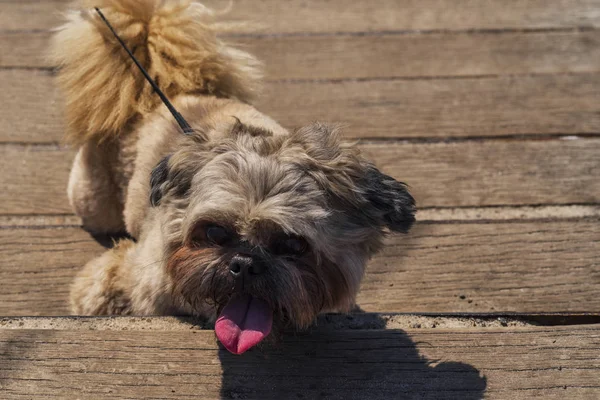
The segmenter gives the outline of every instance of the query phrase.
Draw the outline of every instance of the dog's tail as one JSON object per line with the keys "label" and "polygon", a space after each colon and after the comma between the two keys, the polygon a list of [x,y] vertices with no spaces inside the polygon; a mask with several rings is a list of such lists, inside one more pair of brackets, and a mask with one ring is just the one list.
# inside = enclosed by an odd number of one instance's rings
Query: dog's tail
{"label": "dog's tail", "polygon": [[121,37],[165,94],[171,99],[180,94],[209,94],[225,97],[233,97],[246,102],[250,101],[258,89],[261,74],[259,62],[250,54],[230,47],[216,37],[217,33],[231,28],[231,24],[215,22],[213,12],[202,5],[188,0],[80,0],[81,9],[67,13],[68,22],[57,30],[50,49],[50,59],[58,68],[58,80],[66,95],[66,108],[68,124],[67,141],[78,144],[92,139],[100,141],[122,134],[141,116],[151,111],[160,104],[160,99],[92,8],[98,6]]}

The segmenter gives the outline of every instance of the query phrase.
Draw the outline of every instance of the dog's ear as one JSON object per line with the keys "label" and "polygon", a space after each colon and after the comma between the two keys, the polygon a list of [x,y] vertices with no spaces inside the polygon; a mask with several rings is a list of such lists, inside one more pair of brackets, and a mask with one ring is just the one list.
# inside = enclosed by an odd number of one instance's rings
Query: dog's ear
{"label": "dog's ear", "polygon": [[307,164],[305,159],[302,164],[309,165],[308,171],[327,192],[345,208],[349,208],[348,212],[361,217],[368,224],[387,228],[392,231],[405,233],[409,230],[415,221],[416,206],[415,201],[407,189],[407,185],[381,172],[372,164],[366,161],[355,146],[343,143],[339,137],[338,130],[334,127],[322,124],[315,124],[296,131],[293,136],[296,141],[302,145],[311,162]]}
{"label": "dog's ear", "polygon": [[409,192],[406,185],[383,173],[371,165],[364,166],[364,175],[358,185],[372,209],[371,214],[375,217],[381,219],[390,230],[405,233],[409,231],[415,221],[416,206],[414,198]]}
{"label": "dog's ear", "polygon": [[151,172],[150,181],[150,202],[153,207],[155,207],[159,205],[165,191],[169,175],[169,161],[171,156],[170,155],[163,158]]}
{"label": "dog's ear", "polygon": [[199,167],[199,162],[203,159],[198,155],[201,153],[195,153],[196,157],[186,157],[179,153],[175,153],[167,156],[162,159],[151,172],[150,181],[150,202],[153,207],[159,206],[167,195],[177,198],[181,198],[187,194],[190,188],[193,175]]}

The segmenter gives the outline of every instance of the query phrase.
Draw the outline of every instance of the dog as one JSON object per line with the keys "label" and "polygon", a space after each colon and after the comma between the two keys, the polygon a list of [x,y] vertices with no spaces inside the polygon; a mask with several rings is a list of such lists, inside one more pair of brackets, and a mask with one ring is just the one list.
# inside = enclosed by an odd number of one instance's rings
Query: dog
{"label": "dog", "polygon": [[[276,330],[308,328],[320,312],[351,310],[368,261],[382,246],[383,238],[390,232],[408,232],[415,219],[415,202],[406,185],[381,172],[361,155],[356,146],[342,141],[337,127],[316,122],[290,131],[251,106],[260,88],[261,66],[255,57],[229,45],[216,36],[233,26],[216,20],[213,12],[199,3],[174,0],[101,0],[82,3],[67,14],[68,21],[54,33],[50,56],[57,68],[57,80],[66,97],[67,141],[78,148],[68,183],[68,199],[87,230],[98,233],[127,232],[131,238],[118,241],[114,247],[84,266],[72,285],[70,301],[74,315],[195,315],[215,322],[216,335],[228,350],[240,355]],[[136,58],[193,129],[189,134],[182,134],[177,123],[93,8],[99,7]]]}

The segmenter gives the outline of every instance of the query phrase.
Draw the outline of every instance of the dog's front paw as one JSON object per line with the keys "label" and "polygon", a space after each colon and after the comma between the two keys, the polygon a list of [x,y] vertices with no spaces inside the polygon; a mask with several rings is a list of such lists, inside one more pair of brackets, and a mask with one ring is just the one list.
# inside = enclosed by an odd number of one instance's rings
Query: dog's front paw
{"label": "dog's front paw", "polygon": [[77,276],[71,287],[70,299],[72,315],[126,315],[131,313],[131,301],[127,284],[128,280],[124,266],[124,255],[135,243],[130,240],[122,240],[112,249],[107,251],[100,256],[87,263]]}

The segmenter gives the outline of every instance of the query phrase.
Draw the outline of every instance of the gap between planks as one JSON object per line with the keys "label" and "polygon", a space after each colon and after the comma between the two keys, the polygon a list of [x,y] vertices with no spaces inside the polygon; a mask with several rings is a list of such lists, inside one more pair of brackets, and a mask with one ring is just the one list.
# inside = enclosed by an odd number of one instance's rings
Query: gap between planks
{"label": "gap between planks", "polygon": [[[581,313],[494,313],[490,314],[474,313],[446,313],[440,314],[416,313],[370,313],[326,314],[319,316],[313,328],[321,330],[343,330],[347,329],[358,330],[387,329],[436,329],[505,328],[536,326],[556,326],[600,324],[600,313]],[[21,317],[0,317],[0,330],[78,330],[121,331],[125,330],[170,331],[207,330],[213,329],[214,325],[203,320],[192,317],[160,316],[107,316],[103,317],[67,316],[45,317],[23,316]]]}
{"label": "gap between planks", "polygon": [[[387,29],[363,31],[352,31],[348,30],[330,31],[305,32],[301,31],[283,32],[261,32],[260,27],[254,32],[235,32],[220,34],[219,38],[230,39],[242,38],[257,39],[287,38],[304,37],[337,37],[344,36],[355,37],[378,36],[423,35],[459,35],[463,34],[478,35],[485,35],[519,33],[523,34],[534,33],[570,33],[591,32],[600,30],[600,27],[580,25],[582,26],[562,27],[543,27],[537,28],[533,27],[511,28],[473,28],[455,29],[451,28],[435,29]],[[40,29],[32,28],[30,29],[0,29],[0,35],[39,34],[52,34],[53,29]]]}
{"label": "gap between planks", "polygon": [[[569,141],[583,139],[600,139],[600,131],[595,132],[563,133],[542,134],[544,133],[525,133],[487,136],[443,136],[439,137],[433,136],[400,136],[390,137],[374,136],[342,137],[342,140],[359,145],[378,145],[385,144],[394,145],[417,144],[441,144],[476,142],[493,142],[536,141],[550,141],[554,140]],[[69,145],[61,141],[50,141],[44,142],[40,139],[31,142],[25,141],[18,141],[4,140],[0,136],[0,148],[44,150],[66,151],[73,150]],[[348,124],[343,123],[331,124],[344,130]]]}
{"label": "gap between planks", "polygon": [[[600,203],[590,205],[569,205],[547,206],[508,206],[436,208],[427,208],[418,210],[417,217],[418,222],[424,223],[433,222],[463,222],[500,221],[504,222],[511,221],[525,221],[594,218],[600,218]],[[69,214],[49,214],[45,215],[0,215],[0,229],[33,228],[47,228],[78,227],[82,226],[82,221],[78,216]]]}
{"label": "gap between planks", "polygon": [[[218,0],[205,0],[201,2],[215,11],[226,10],[225,17],[235,21],[250,21],[250,24],[240,24],[235,33],[250,33],[254,32],[292,34],[296,32],[311,33],[344,31],[361,32],[398,30],[420,32],[437,31],[523,29],[570,29],[578,27],[598,27],[597,2],[586,0],[572,0],[567,2],[559,0],[506,0],[502,2],[486,0],[474,2],[469,0],[454,0],[451,7],[445,7],[437,0],[404,0],[401,7],[392,0],[372,0],[368,2],[351,2],[340,0],[320,2],[317,7],[311,7],[311,2],[268,0],[236,0],[228,4]],[[0,25],[5,30],[36,30],[53,28],[62,22],[61,11],[65,10],[72,1],[66,0],[26,1],[4,1],[5,12],[0,14]]]}

